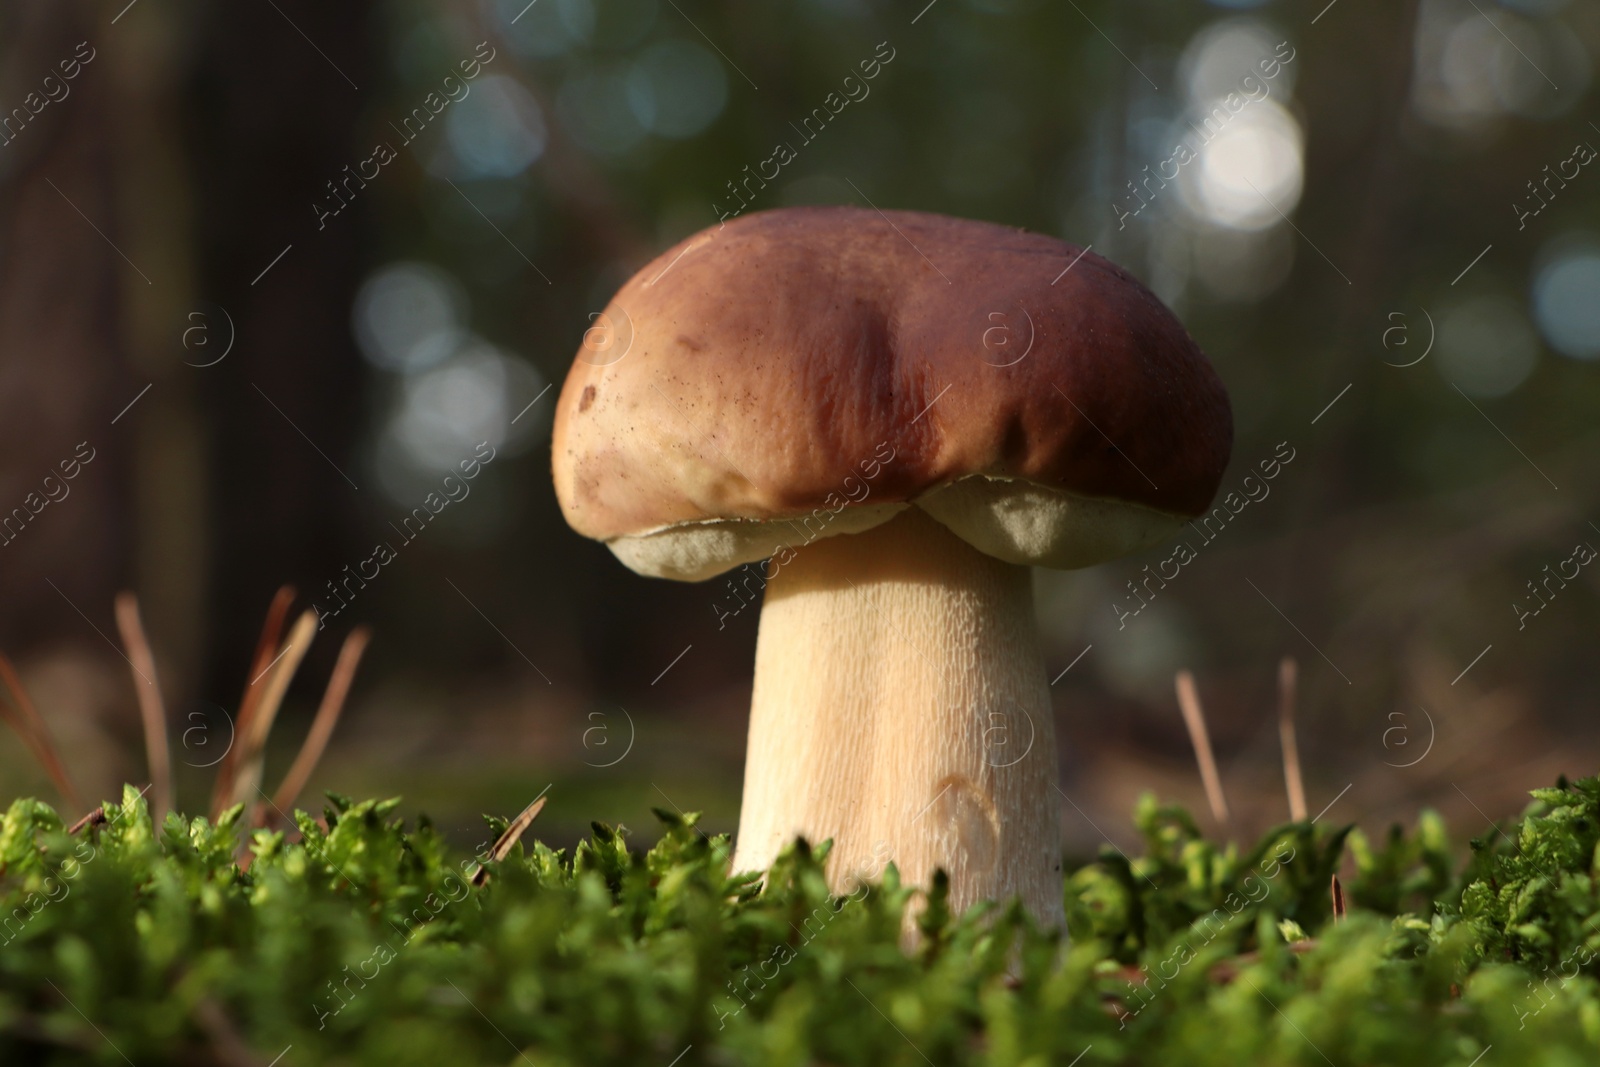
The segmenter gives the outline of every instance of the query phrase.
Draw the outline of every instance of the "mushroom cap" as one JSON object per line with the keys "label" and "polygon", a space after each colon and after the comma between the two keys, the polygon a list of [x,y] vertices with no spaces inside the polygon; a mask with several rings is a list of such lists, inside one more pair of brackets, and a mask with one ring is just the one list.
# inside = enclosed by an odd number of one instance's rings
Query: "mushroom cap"
{"label": "mushroom cap", "polygon": [[696,581],[822,537],[859,532],[919,506],[977,548],[1011,562],[1069,568],[1091,565],[1159,542],[1211,504],[1233,444],[1231,409],[1219,376],[1174,315],[1138,281],[1106,259],[1062,241],[1010,227],[921,213],[807,206],[755,213],[696,234],[663,253],[632,277],[592,321],[557,402],[552,452],[554,484],[564,515],[575,531],[607,543],[626,564],[643,574]]}

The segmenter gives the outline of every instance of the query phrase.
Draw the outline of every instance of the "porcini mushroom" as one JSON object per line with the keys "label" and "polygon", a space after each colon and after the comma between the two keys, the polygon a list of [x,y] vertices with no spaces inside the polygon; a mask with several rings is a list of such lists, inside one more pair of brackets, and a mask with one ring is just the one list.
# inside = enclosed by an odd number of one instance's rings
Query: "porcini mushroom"
{"label": "porcini mushroom", "polygon": [[892,860],[909,883],[927,886],[936,867],[949,872],[952,907],[1017,896],[1041,923],[1063,923],[1057,758],[1049,693],[1032,604],[1030,565],[1081,569],[1158,543],[1210,504],[1231,451],[1231,412],[1221,381],[1176,318],[1144,287],[1108,260],[1055,239],[995,225],[919,213],[800,207],[754,214],[698,234],[661,254],[624,285],[588,332],[559,398],[553,437],[554,486],[567,521],[641,574],[697,582],[745,565],[739,589],[763,588],[735,870],[763,870],[794,837],[835,841],[827,876],[840,893]]}

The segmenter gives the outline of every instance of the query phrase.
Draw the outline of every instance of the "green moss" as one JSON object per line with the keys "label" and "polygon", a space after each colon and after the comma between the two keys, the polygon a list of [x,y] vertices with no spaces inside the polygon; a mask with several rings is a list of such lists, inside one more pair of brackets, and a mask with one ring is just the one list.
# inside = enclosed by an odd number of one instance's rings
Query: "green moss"
{"label": "green moss", "polygon": [[[482,889],[471,886],[472,860],[452,855],[427,821],[408,829],[393,813],[397,803],[331,797],[322,822],[298,813],[299,837],[258,831],[247,840],[249,864],[236,864],[238,809],[213,824],[171,816],[157,832],[131,789],[103,822],[69,835],[54,811],[34,800],[16,800],[0,827],[0,1063],[237,1063],[247,1048],[264,1064],[443,1064],[863,1064],[1404,1064],[1465,1066],[1492,1044],[1494,1063],[1592,1064],[1600,1047],[1600,900],[1595,896],[1600,780],[1539,791],[1521,822],[1483,835],[1458,870],[1443,823],[1431,813],[1377,845],[1347,828],[1286,824],[1246,851],[1205,841],[1185,812],[1144,799],[1135,815],[1145,853],[1131,860],[1112,849],[1064,881],[1072,944],[1034,929],[1016,906],[989,905],[951,916],[940,880],[918,916],[919,947],[901,950],[902,914],[915,897],[894,872],[846,897],[829,896],[821,871],[828,846],[791,848],[761,882],[724,874],[729,841],[700,833],[693,818],[658,811],[666,834],[648,853],[628,849],[624,830],[600,825],[571,852],[518,845]],[[1348,846],[1357,864],[1345,919],[1333,920],[1328,883]]]}

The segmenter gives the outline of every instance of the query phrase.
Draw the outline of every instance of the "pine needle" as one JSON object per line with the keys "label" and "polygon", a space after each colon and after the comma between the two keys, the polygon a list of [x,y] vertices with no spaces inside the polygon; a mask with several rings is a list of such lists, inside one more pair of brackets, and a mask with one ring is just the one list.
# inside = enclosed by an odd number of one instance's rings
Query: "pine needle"
{"label": "pine needle", "polygon": [[260,787],[267,740],[284,696],[316,632],[316,613],[307,609],[298,619],[282,649],[252,684],[261,687],[261,694],[254,705],[247,725],[240,727],[238,740],[243,746],[229,804],[252,802]]}
{"label": "pine needle", "polygon": [[[68,828],[67,834],[75,834],[86,827],[103,825],[109,822],[110,818],[106,813],[107,804],[103,803],[84,815]],[[152,788],[153,782],[139,791],[138,798],[143,798]]]}
{"label": "pine needle", "polygon": [[165,711],[157,679],[155,662],[143,629],[136,596],[131,592],[123,591],[115,599],[116,620],[134,673],[134,680],[145,736],[148,767],[152,781],[151,811],[153,823],[159,826],[172,805],[172,772]]}
{"label": "pine needle", "polygon": [[1226,825],[1231,819],[1211,745],[1206,722],[1192,673],[1186,669],[1176,673],[1175,682],[1177,695],[1199,768],[1213,817],[1218,824]]}
{"label": "pine needle", "polygon": [[[527,828],[542,810],[548,798],[541,796],[524,809],[508,826],[506,830],[495,842],[490,851],[490,858],[496,862],[502,861],[518,841]],[[480,865],[475,871],[471,880],[473,885],[480,887],[488,882],[489,874],[488,869]]]}
{"label": "pine needle", "polygon": [[1337,922],[1343,920],[1346,914],[1346,905],[1341,882],[1337,874],[1333,874],[1331,884],[1331,891],[1333,918]]}
{"label": "pine needle", "polygon": [[10,693],[15,707],[0,701],[0,714],[19,735],[46,772],[63,798],[73,810],[81,806],[78,794],[66,772],[64,765],[39,713],[24,689],[11,661],[0,652],[0,678]]}
{"label": "pine needle", "polygon": [[1285,780],[1292,822],[1302,822],[1308,816],[1299,756],[1294,718],[1297,686],[1297,663],[1293,657],[1286,656],[1280,661],[1279,680],[1279,729]]}
{"label": "pine needle", "polygon": [[211,817],[214,821],[230,803],[241,751],[238,739],[248,731],[254,710],[263,690],[253,683],[270,666],[280,644],[283,627],[295,594],[293,586],[285,585],[278,589],[267,611],[241,699],[238,714],[233,725],[234,737],[229,749],[219,767],[213,790]]}
{"label": "pine needle", "polygon": [[95,808],[80,818],[66,830],[69,835],[75,834],[86,827],[102,825],[109,821],[105,811],[104,805]]}
{"label": "pine needle", "polygon": [[370,638],[370,630],[363,626],[352,631],[345,640],[311,728],[295,760],[276,793],[272,804],[281,812],[289,812],[323,754],[340,716],[362,656]]}

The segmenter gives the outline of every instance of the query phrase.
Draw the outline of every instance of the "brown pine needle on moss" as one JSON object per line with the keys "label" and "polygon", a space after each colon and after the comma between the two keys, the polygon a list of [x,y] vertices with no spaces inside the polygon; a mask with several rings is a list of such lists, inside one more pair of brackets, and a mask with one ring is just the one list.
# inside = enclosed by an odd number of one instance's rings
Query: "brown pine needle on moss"
{"label": "brown pine needle on moss", "polygon": [[299,617],[282,649],[268,667],[257,676],[251,685],[262,687],[262,692],[254,706],[247,725],[240,728],[238,743],[242,744],[230,804],[253,802],[260,787],[267,740],[286,692],[316,633],[315,611],[307,610]]}
{"label": "brown pine needle on moss", "polygon": [[81,806],[77,792],[66,772],[64,765],[39,713],[24,689],[11,661],[0,652],[0,676],[11,696],[14,707],[0,700],[0,714],[19,735],[49,776],[63,798],[74,808]]}
{"label": "brown pine needle on moss", "polygon": [[[492,846],[490,852],[490,858],[497,862],[504,859],[545,805],[548,798],[541,796],[524,809],[509,825]],[[479,864],[472,877],[472,884],[480,887],[488,882],[489,874],[487,869]]]}
{"label": "brown pine needle on moss", "polygon": [[[106,812],[107,805],[103,803],[81,817],[66,830],[68,834],[75,834],[87,827],[99,826],[108,823],[110,819]],[[138,792],[138,798],[143,798],[150,790],[153,783],[149,783]]]}
{"label": "brown pine needle on moss", "polygon": [[171,760],[165,712],[157,678],[155,662],[143,629],[136,596],[131,592],[123,591],[115,599],[116,620],[134,673],[133,679],[144,729],[148,766],[152,781],[151,815],[157,826],[171,808],[172,794]]}
{"label": "brown pine needle on moss", "polygon": [[1307,818],[1307,810],[1294,719],[1297,685],[1297,663],[1293,657],[1286,656],[1280,661],[1279,678],[1279,731],[1291,821],[1300,822]]}
{"label": "brown pine needle on moss", "polygon": [[362,625],[352,631],[345,640],[311,728],[295,760],[276,793],[272,803],[281,813],[290,811],[325,750],[340,716],[362,656],[370,638],[370,630]]}
{"label": "brown pine needle on moss", "polygon": [[1206,722],[1192,673],[1186,669],[1176,673],[1175,684],[1178,700],[1197,760],[1213,818],[1220,825],[1226,825],[1231,819],[1211,745]]}
{"label": "brown pine needle on moss", "polygon": [[1333,874],[1331,882],[1331,893],[1333,917],[1335,921],[1342,921],[1346,913],[1346,905],[1341,882],[1337,874]]}
{"label": "brown pine needle on moss", "polygon": [[241,749],[239,738],[247,733],[262,689],[253,683],[271,664],[279,648],[284,624],[295,594],[293,586],[285,585],[278,589],[268,609],[246,679],[234,727],[234,741],[219,767],[213,790],[211,817],[214,821],[231,802]]}
{"label": "brown pine needle on moss", "polygon": [[77,833],[86,827],[100,825],[109,821],[103,805],[91,810],[67,828],[68,835]]}

